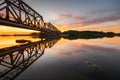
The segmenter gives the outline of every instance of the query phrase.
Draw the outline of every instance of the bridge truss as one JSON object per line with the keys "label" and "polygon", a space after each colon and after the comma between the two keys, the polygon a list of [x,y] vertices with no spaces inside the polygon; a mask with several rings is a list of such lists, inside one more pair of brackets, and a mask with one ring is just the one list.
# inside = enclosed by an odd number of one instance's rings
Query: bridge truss
{"label": "bridge truss", "polygon": [[46,25],[45,24],[45,23],[42,16],[33,9],[23,1],[21,0],[0,0],[0,24],[5,25],[16,27],[22,28],[35,30],[42,31],[50,30],[51,31],[59,31],[56,27],[52,25],[52,27],[48,25],[49,23]]}

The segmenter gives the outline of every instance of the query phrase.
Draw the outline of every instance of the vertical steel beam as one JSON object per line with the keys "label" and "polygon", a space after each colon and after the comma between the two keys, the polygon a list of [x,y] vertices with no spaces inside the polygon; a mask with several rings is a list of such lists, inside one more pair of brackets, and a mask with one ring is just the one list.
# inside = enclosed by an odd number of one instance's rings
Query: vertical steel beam
{"label": "vertical steel beam", "polygon": [[9,14],[9,1],[7,0],[5,0],[7,5],[6,8],[6,18],[8,21],[10,17]]}
{"label": "vertical steel beam", "polygon": [[21,12],[21,0],[19,0],[19,19],[20,23],[22,23]]}
{"label": "vertical steel beam", "polygon": [[37,27],[36,24],[36,20],[35,11],[34,13],[34,26]]}

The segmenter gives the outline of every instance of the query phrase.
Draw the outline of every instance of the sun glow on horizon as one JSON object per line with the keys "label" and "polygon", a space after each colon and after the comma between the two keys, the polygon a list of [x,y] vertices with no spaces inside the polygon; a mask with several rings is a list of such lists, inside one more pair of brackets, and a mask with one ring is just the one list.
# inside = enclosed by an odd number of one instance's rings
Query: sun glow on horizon
{"label": "sun glow on horizon", "polygon": [[26,29],[16,28],[9,26],[0,25],[0,34],[9,34],[7,35],[14,34],[29,34],[34,32],[38,32],[40,31],[30,30]]}

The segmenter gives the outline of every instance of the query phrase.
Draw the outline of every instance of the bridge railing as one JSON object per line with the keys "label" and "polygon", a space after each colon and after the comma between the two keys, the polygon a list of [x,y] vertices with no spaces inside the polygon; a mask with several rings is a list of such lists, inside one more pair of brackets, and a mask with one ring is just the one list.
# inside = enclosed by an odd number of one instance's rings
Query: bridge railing
{"label": "bridge railing", "polygon": [[60,32],[61,31],[57,29],[53,24],[49,23],[45,23],[45,28],[48,30],[52,31],[56,31]]}

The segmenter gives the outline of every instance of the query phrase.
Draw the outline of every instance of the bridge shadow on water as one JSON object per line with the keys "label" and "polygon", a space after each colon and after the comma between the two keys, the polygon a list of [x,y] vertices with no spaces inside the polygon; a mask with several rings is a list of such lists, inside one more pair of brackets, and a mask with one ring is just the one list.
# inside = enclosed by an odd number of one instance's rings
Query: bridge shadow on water
{"label": "bridge shadow on water", "polygon": [[44,54],[46,48],[50,48],[60,39],[58,38],[56,39],[42,39],[39,41],[35,42],[31,42],[24,44],[19,45],[17,46],[13,46],[5,48],[0,49],[0,80],[13,80],[18,76],[24,71],[32,64]]}

